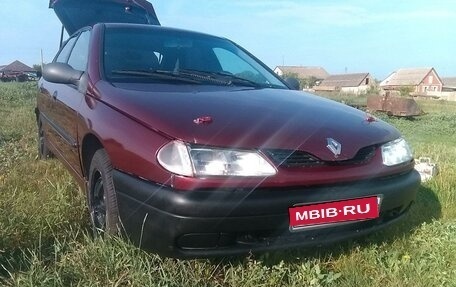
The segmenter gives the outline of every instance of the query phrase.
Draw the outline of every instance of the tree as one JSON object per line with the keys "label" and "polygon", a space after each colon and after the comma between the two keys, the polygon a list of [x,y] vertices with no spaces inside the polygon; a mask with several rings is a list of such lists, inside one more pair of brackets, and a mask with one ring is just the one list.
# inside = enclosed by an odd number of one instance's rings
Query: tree
{"label": "tree", "polygon": [[298,74],[296,73],[286,73],[281,77],[284,78],[291,77],[296,79],[299,81],[300,85],[300,89],[308,89],[314,87],[318,81],[318,79],[317,78],[313,76],[304,78],[300,78]]}
{"label": "tree", "polygon": [[401,96],[406,97],[410,96],[410,95],[413,91],[415,89],[411,86],[401,86],[398,91],[399,91],[400,95]]}
{"label": "tree", "polygon": [[42,71],[41,65],[39,64],[33,64],[32,68],[36,71],[41,73]]}
{"label": "tree", "polygon": [[307,88],[307,89],[311,88],[315,86],[318,80],[316,77],[312,76],[311,77],[303,78],[305,79],[300,79],[300,83],[302,88]]}

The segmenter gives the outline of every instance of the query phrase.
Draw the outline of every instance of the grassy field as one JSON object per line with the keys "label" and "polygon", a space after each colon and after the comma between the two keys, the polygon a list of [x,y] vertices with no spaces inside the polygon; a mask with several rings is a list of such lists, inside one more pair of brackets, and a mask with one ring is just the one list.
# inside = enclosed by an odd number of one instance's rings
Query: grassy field
{"label": "grassy field", "polygon": [[36,130],[33,111],[36,95],[35,83],[1,83],[0,88],[0,285],[7,286],[251,286],[456,286],[456,104],[436,101],[419,102],[427,114],[413,120],[390,118],[383,115],[377,115],[399,128],[411,143],[417,156],[429,156],[437,162],[440,168],[440,174],[420,188],[416,203],[405,220],[388,229],[357,240],[323,248],[291,250],[246,257],[185,261],[163,258],[140,250],[119,238],[91,239],[85,201],[71,177],[57,160],[37,161],[36,142]]}

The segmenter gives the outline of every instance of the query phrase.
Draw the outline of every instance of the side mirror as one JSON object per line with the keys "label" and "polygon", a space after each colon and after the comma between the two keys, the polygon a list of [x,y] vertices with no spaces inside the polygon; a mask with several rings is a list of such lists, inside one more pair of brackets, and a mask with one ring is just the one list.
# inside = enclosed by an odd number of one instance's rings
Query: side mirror
{"label": "side mirror", "polygon": [[51,63],[44,66],[42,74],[44,79],[49,82],[56,83],[65,84],[69,84],[78,85],[80,79],[84,72],[73,69],[69,64],[63,63]]}
{"label": "side mirror", "polygon": [[300,90],[300,85],[299,80],[293,77],[288,77],[284,79],[287,85],[290,89],[296,90]]}

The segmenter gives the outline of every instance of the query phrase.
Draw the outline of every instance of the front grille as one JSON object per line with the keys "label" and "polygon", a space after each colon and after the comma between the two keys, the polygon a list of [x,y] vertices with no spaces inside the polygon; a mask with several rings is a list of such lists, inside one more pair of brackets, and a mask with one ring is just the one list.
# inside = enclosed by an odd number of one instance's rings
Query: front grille
{"label": "front grille", "polygon": [[376,146],[371,146],[360,149],[358,152],[352,159],[337,161],[324,161],[309,153],[302,151],[285,150],[277,149],[272,149],[264,150],[265,154],[277,165],[283,167],[305,167],[322,166],[355,165],[363,164],[368,162],[374,157],[376,150]]}
{"label": "front grille", "polygon": [[286,167],[305,167],[323,165],[324,161],[319,160],[318,158],[306,152],[300,151],[274,149],[264,151],[271,158],[276,165]]}
{"label": "front grille", "polygon": [[370,161],[374,156],[376,151],[376,147],[374,146],[371,146],[360,149],[356,155],[351,159],[340,161],[326,162],[327,164],[332,165],[357,165],[366,163]]}

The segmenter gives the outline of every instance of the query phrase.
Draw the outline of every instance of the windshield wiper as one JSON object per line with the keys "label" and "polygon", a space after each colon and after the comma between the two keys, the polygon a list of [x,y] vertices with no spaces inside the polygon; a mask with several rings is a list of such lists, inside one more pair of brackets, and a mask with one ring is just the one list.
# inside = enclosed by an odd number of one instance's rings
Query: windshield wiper
{"label": "windshield wiper", "polygon": [[183,75],[191,76],[197,78],[217,83],[221,85],[231,86],[234,85],[239,85],[257,88],[265,87],[264,86],[251,80],[240,77],[234,75],[229,73],[219,72],[214,72],[195,70],[184,69],[182,70],[178,70],[176,73]]}
{"label": "windshield wiper", "polygon": [[176,81],[180,81],[188,83],[199,84],[201,84],[201,81],[199,80],[186,77],[182,77],[181,75],[174,73],[170,71],[155,70],[155,71],[132,70],[131,70],[115,70],[111,71],[112,74],[121,75],[128,75],[142,77],[154,78],[162,80]]}
{"label": "windshield wiper", "polygon": [[264,85],[263,85],[252,80],[251,80],[234,75],[229,73],[219,72],[215,72],[217,75],[229,78],[232,84],[235,85],[237,84],[240,85],[248,86],[258,88],[264,87]]}
{"label": "windshield wiper", "polygon": [[121,75],[129,75],[141,77],[151,77],[163,80],[168,80],[181,81],[196,84],[201,84],[204,82],[209,82],[217,85],[230,86],[244,86],[256,88],[274,87],[271,85],[264,85],[251,80],[247,79],[225,72],[214,72],[185,69],[179,69],[175,71],[159,70],[150,71],[138,70],[114,70],[110,73]]}
{"label": "windshield wiper", "polygon": [[184,69],[180,69],[173,73],[185,76],[213,83],[218,85],[222,85],[227,86],[231,85],[231,82],[226,80],[225,78],[221,78],[214,73],[210,72],[195,70]]}

